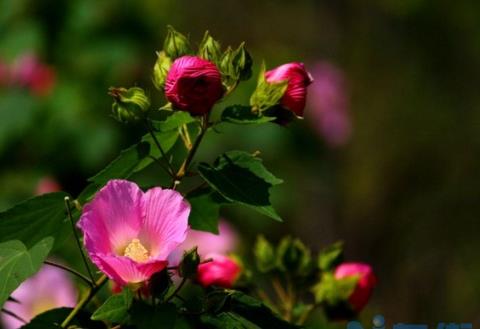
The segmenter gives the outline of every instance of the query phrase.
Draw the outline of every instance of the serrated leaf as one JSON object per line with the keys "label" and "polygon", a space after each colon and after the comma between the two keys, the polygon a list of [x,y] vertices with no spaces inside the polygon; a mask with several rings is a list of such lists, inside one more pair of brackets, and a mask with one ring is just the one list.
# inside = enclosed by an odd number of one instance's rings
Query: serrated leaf
{"label": "serrated leaf", "polygon": [[211,232],[215,234],[219,233],[218,229],[219,213],[221,205],[229,202],[218,195],[218,193],[208,188],[199,191],[193,194],[186,195],[191,207],[191,211],[189,217],[189,224],[192,229],[197,230]]}
{"label": "serrated leaf", "polygon": [[213,188],[229,201],[240,203],[248,206],[276,220],[282,220],[271,206],[269,198],[269,189],[274,185],[283,182],[270,173],[263,165],[261,160],[245,152],[239,151],[230,151],[220,156],[215,162],[214,166],[204,163],[198,164],[198,170],[200,174],[209,184]]}
{"label": "serrated leaf", "polygon": [[153,121],[152,123],[155,129],[159,131],[164,132],[173,130],[177,129],[185,124],[188,124],[196,121],[188,112],[182,111],[175,111],[163,121]]}
{"label": "serrated leaf", "polygon": [[37,272],[48,255],[53,245],[54,239],[51,237],[47,237],[36,244],[29,249],[19,240],[14,240],[0,243],[0,308],[1,308],[12,292],[25,280]]}
{"label": "serrated leaf", "polygon": [[343,241],[339,241],[325,248],[319,253],[318,260],[318,266],[321,270],[326,271],[330,270],[343,261]]}
{"label": "serrated leaf", "polygon": [[261,124],[270,122],[275,120],[277,118],[273,117],[265,116],[261,114],[253,113],[251,106],[233,105],[228,107],[222,112],[221,119],[226,122],[237,124]]}
{"label": "serrated leaf", "polygon": [[114,323],[118,323],[123,324],[127,320],[129,316],[128,311],[132,304],[133,299],[133,295],[130,289],[126,288],[119,294],[117,294],[110,297],[95,311],[91,317],[92,320],[97,320],[108,321]]}
{"label": "serrated leaf", "polygon": [[50,236],[56,239],[56,246],[67,236],[66,232],[70,229],[69,224],[65,219],[66,215],[64,203],[64,199],[68,194],[60,192],[41,195],[24,201],[5,211],[0,213],[0,242],[12,240],[20,240],[29,248],[45,238]]}
{"label": "serrated leaf", "polygon": [[[60,328],[61,324],[70,313],[74,309],[70,308],[63,307],[50,310],[40,314],[34,318],[31,322],[21,327],[20,329],[41,329]],[[102,322],[94,321],[90,320],[90,315],[84,311],[80,311],[74,318],[69,325],[73,328],[103,329],[107,328]]]}

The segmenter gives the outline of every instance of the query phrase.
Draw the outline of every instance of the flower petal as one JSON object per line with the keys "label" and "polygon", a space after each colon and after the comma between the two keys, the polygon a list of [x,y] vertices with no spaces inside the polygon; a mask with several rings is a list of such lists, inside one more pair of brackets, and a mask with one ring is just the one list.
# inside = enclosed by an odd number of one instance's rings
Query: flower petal
{"label": "flower petal", "polygon": [[117,253],[122,253],[124,248],[132,239],[137,237],[139,231],[141,226],[142,208],[142,197],[143,193],[135,183],[123,180],[111,180],[100,190],[89,204],[85,205],[83,213],[77,225],[84,233],[85,238],[84,241],[86,248],[90,253],[100,253],[104,254]]}
{"label": "flower petal", "polygon": [[166,260],[169,254],[180,244],[185,240],[188,227],[188,218],[190,211],[190,206],[184,199],[181,194],[173,190],[167,189],[162,189],[158,187],[151,189],[144,194],[143,198],[144,212],[143,217],[144,221],[139,238],[146,243],[152,257],[161,260]]}
{"label": "flower petal", "polygon": [[131,283],[137,283],[146,281],[155,273],[166,267],[167,262],[162,260],[153,260],[143,263],[139,263],[125,256],[107,255],[91,255],[92,260],[99,268],[103,272],[111,279],[122,286]]}

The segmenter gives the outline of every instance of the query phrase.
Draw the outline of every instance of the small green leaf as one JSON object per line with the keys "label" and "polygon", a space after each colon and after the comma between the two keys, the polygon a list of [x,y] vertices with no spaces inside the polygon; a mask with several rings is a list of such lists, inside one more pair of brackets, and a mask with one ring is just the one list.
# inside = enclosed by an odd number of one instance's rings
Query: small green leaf
{"label": "small green leaf", "polygon": [[343,241],[339,241],[322,250],[319,254],[318,259],[318,266],[321,270],[326,271],[330,270],[339,264],[343,261]]}
{"label": "small green leaf", "polygon": [[221,205],[229,202],[216,192],[211,190],[210,188],[206,188],[186,196],[190,204],[191,208],[189,219],[190,228],[197,230],[211,232],[218,235],[218,227],[219,213]]}
{"label": "small green leaf", "polygon": [[37,272],[48,255],[53,245],[54,240],[51,236],[42,240],[29,249],[20,241],[14,240],[0,243],[0,308],[1,308],[12,292],[25,280]]}
{"label": "small green leaf", "polygon": [[230,151],[220,156],[215,162],[213,166],[202,162],[198,166],[198,170],[200,174],[209,184],[214,189],[229,201],[246,205],[276,220],[282,220],[271,206],[269,198],[269,191],[272,186],[283,182],[270,173],[263,165],[261,160],[245,152],[237,151]]}
{"label": "small green leaf", "polygon": [[20,240],[29,248],[45,238],[50,236],[56,239],[56,246],[58,246],[60,241],[67,236],[66,232],[70,229],[69,223],[65,220],[66,215],[64,203],[64,198],[69,195],[63,192],[56,192],[42,195],[26,200],[7,210],[0,213],[0,242],[4,242],[10,240]]}
{"label": "small green leaf", "polygon": [[260,272],[266,273],[272,270],[276,267],[276,256],[275,251],[273,247],[268,240],[266,240],[264,236],[260,234],[257,238],[256,243],[254,247],[254,253],[257,266]]}
{"label": "small green leaf", "polygon": [[320,282],[311,289],[314,294],[316,302],[320,303],[325,302],[330,305],[335,305],[342,302],[346,301],[353,292],[359,279],[358,276],[351,276],[340,279],[336,279],[331,272],[327,272],[322,274]]}
{"label": "small green leaf", "polygon": [[[58,308],[47,311],[37,316],[29,323],[21,327],[21,329],[41,329],[60,328],[60,325],[70,313],[74,309],[64,307],[66,308]],[[70,324],[71,328],[77,328],[100,329],[106,329],[106,326],[102,322],[90,320],[90,314],[84,311],[80,311],[75,317]]]}
{"label": "small green leaf", "polygon": [[92,320],[99,320],[123,324],[127,320],[129,316],[128,311],[131,306],[133,298],[133,295],[130,289],[126,288],[119,294],[113,295],[106,300],[104,304],[99,307],[93,314],[91,317]]}
{"label": "small green leaf", "polygon": [[252,112],[252,107],[250,106],[237,105],[233,105],[226,108],[222,113],[221,120],[227,122],[237,124],[261,124],[270,122],[276,119],[275,117],[264,116],[260,113],[256,113]]}
{"label": "small green leaf", "polygon": [[185,124],[188,124],[196,121],[188,112],[182,111],[176,111],[170,115],[163,121],[153,121],[152,123],[155,129],[159,131],[164,132],[168,131],[175,130]]}

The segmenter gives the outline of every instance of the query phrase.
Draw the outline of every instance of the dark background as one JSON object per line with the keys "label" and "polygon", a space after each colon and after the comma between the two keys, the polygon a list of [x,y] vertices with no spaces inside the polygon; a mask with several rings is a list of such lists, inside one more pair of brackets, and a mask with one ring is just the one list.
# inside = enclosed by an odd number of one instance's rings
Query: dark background
{"label": "dark background", "polygon": [[[233,147],[249,151],[260,150],[268,167],[286,182],[274,191],[274,202],[287,223],[278,224],[251,212],[235,208],[225,210],[224,216],[236,225],[247,243],[261,232],[274,241],[288,233],[300,237],[315,250],[339,239],[345,240],[347,259],[372,263],[380,282],[363,319],[370,321],[372,314],[383,313],[389,326],[395,322],[425,322],[433,326],[439,321],[475,322],[479,320],[480,268],[478,231],[480,156],[480,1],[376,0],[325,1],[181,0],[106,1],[0,0],[0,61],[13,64],[22,54],[32,53],[55,70],[56,80],[52,92],[39,98],[24,88],[7,84],[0,87],[0,204],[3,209],[17,201],[33,194],[38,180],[45,176],[52,176],[70,193],[76,194],[86,185],[86,180],[114,158],[120,150],[134,142],[141,132],[121,125],[109,118],[111,101],[106,92],[109,86],[143,86],[159,105],[162,98],[149,81],[156,51],[161,48],[167,24],[171,24],[198,43],[206,28],[225,45],[236,45],[245,39],[257,67],[264,58],[269,68],[289,61],[304,61],[308,69],[318,62],[329,62],[343,72],[345,81],[344,97],[347,102],[352,132],[346,144],[331,146],[316,128],[314,112],[319,110],[315,103],[309,102],[305,120],[295,122],[288,130],[274,125],[222,129],[221,134],[209,136],[198,157],[211,160],[221,151]],[[255,83],[253,78],[234,93],[234,101],[247,103]]]}

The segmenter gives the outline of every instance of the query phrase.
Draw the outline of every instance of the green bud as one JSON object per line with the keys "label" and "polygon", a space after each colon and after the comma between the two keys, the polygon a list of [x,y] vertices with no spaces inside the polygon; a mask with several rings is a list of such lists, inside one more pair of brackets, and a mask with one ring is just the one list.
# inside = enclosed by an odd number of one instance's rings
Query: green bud
{"label": "green bud", "polygon": [[172,60],[168,57],[166,55],[164,51],[159,51],[161,52],[157,52],[157,60],[154,66],[153,73],[153,83],[158,90],[163,91],[163,90],[167,75],[172,63]]}
{"label": "green bud", "polygon": [[223,82],[227,87],[231,85],[236,81],[235,76],[235,71],[232,66],[233,52],[232,48],[229,46],[226,50],[221,57],[220,61],[219,68],[222,74],[222,80]]}
{"label": "green bud", "polygon": [[202,58],[210,61],[216,64],[218,63],[221,58],[222,54],[221,53],[221,47],[218,41],[217,41],[210,35],[208,31],[206,31],[202,41],[199,47],[199,51],[198,55]]}
{"label": "green bud", "polygon": [[358,280],[358,276],[353,276],[347,277],[340,279],[335,278],[334,274],[330,272],[326,272],[322,274],[319,282],[314,286],[313,285],[312,291],[315,297],[316,303],[326,303],[330,305],[335,305],[342,302],[346,301],[350,297],[354,290],[357,284]]}
{"label": "green bud", "polygon": [[148,285],[149,290],[152,296],[162,299],[168,291],[172,284],[172,281],[169,273],[166,268],[162,270],[153,274],[149,280]]}
{"label": "green bud", "polygon": [[310,273],[312,268],[311,253],[309,249],[298,239],[293,239],[290,237],[284,237],[280,243],[277,250],[277,258],[278,266],[281,270],[300,276],[308,276]]}
{"label": "green bud", "polygon": [[134,87],[128,89],[111,87],[109,90],[109,94],[114,98],[112,109],[114,117],[119,121],[124,123],[136,121],[142,118],[148,110],[150,106],[150,101],[142,88]]}
{"label": "green bud", "polygon": [[262,63],[256,88],[250,99],[250,104],[255,112],[263,112],[274,106],[278,104],[283,96],[286,90],[288,85],[288,81],[283,81],[276,83],[270,83],[266,81],[265,76],[265,63]]}
{"label": "green bud", "polygon": [[184,253],[183,258],[179,266],[179,273],[181,277],[188,278],[192,278],[196,276],[198,267],[200,263],[200,258],[198,254],[197,247],[194,247],[194,248]]}
{"label": "green bud", "polygon": [[256,261],[257,267],[261,273],[266,273],[272,270],[276,267],[276,263],[275,252],[273,247],[261,234],[257,239],[256,243],[254,247],[254,253]]}
{"label": "green bud", "polygon": [[253,62],[251,57],[245,48],[245,42],[242,42],[240,45],[233,53],[232,65],[239,80],[247,80],[251,77],[252,73],[252,66]]}
{"label": "green bud", "polygon": [[191,53],[190,47],[190,43],[186,36],[176,31],[172,26],[167,26],[168,31],[164,43],[164,51],[166,55],[172,59],[175,59],[184,55]]}

